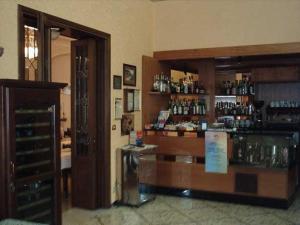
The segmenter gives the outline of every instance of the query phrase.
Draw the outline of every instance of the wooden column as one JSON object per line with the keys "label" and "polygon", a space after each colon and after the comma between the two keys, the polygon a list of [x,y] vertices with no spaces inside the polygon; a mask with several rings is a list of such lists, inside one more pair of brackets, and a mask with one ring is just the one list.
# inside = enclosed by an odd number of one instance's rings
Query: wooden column
{"label": "wooden column", "polygon": [[203,84],[206,89],[208,94],[207,99],[207,107],[209,108],[208,117],[207,116],[209,124],[210,123],[214,122],[215,118],[214,102],[215,98],[215,64],[214,59],[202,59],[204,60],[199,60],[198,69],[199,77],[199,81]]}

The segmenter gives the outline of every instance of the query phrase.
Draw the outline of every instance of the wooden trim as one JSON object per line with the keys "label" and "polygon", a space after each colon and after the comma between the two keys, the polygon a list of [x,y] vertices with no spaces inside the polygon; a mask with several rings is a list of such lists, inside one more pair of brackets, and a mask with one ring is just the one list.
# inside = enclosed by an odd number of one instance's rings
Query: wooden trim
{"label": "wooden trim", "polygon": [[187,189],[174,188],[170,188],[155,186],[149,186],[156,191],[154,193],[165,195],[170,195],[188,198],[205,199],[211,201],[219,201],[232,203],[243,204],[258,206],[262,206],[281,209],[287,209],[292,203],[295,197],[295,194],[291,196],[288,200],[284,199],[276,198],[271,198],[252,196],[243,195],[235,194],[221,193],[209,191],[205,191],[193,190],[189,189],[189,194],[183,191]]}
{"label": "wooden trim", "polygon": [[[24,58],[24,45],[21,44],[24,33],[20,32],[20,28],[22,25],[22,21],[23,11],[35,13],[43,17],[43,22],[42,26],[57,26],[63,28],[68,28],[85,35],[97,39],[97,47],[99,49],[97,57],[99,61],[97,69],[97,99],[98,103],[97,110],[97,115],[99,119],[97,126],[99,143],[102,143],[98,147],[100,150],[99,156],[102,162],[96,162],[100,168],[99,170],[98,187],[99,196],[97,197],[99,207],[111,207],[111,157],[110,153],[111,149],[111,134],[110,130],[111,122],[110,113],[111,115],[110,103],[111,90],[110,83],[111,77],[110,73],[111,55],[111,35],[107,33],[103,32],[54,16],[44,13],[19,5],[19,29],[19,79],[25,79],[24,69],[24,61],[22,62]],[[45,55],[40,55],[42,56],[41,60],[44,64],[43,72],[48,71],[47,68],[50,64],[46,64],[45,59]],[[42,78],[47,80],[50,78],[49,74],[44,74]],[[104,54],[100,54],[102,50]]]}
{"label": "wooden trim", "polygon": [[157,51],[153,53],[153,57],[159,60],[169,60],[192,59],[211,58],[222,57],[245,56],[261,55],[282,54],[300,53],[300,42],[295,42],[293,43],[283,43],[273,44],[255,45],[241,46],[223,47],[209,48],[193,49],[177,50],[161,51]]}
{"label": "wooden trim", "polygon": [[100,38],[107,40],[110,40],[111,36],[110,34],[94,29],[77,23],[67,20],[51,15],[44,13],[43,13],[45,16],[45,24],[49,26],[51,25],[53,26],[57,26],[61,28],[69,28],[77,30],[75,31],[80,31],[85,33],[86,34],[91,35],[95,37]]}
{"label": "wooden trim", "polygon": [[53,89],[61,89],[63,88],[68,85],[65,83],[48,82],[40,81],[28,81],[30,80],[23,81],[21,84],[18,80],[12,79],[0,79],[0,85],[5,87],[9,87],[24,88],[24,87],[29,88],[34,88]]}
{"label": "wooden trim", "polygon": [[98,151],[99,157],[102,161],[97,162],[98,169],[100,172],[100,176],[98,180],[98,185],[101,191],[98,191],[98,197],[97,195],[99,205],[98,206],[103,208],[107,208],[111,207],[111,151],[110,153],[111,145],[111,133],[110,129],[111,125],[111,102],[109,96],[111,96],[111,80],[110,76],[111,50],[111,45],[110,38],[106,39],[102,39],[97,42],[97,66],[97,91],[97,99],[101,103],[97,105],[97,119],[98,117],[97,125],[98,123],[97,132],[97,138],[101,144],[103,145],[99,147],[102,151]]}

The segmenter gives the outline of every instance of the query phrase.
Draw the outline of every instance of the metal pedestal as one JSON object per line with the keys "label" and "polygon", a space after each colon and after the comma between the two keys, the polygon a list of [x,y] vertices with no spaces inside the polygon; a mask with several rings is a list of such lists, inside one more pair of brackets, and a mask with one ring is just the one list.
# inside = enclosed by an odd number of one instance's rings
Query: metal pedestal
{"label": "metal pedestal", "polygon": [[121,148],[122,168],[122,203],[127,205],[138,206],[148,201],[153,200],[155,196],[151,187],[139,183],[138,176],[140,157],[143,157],[143,160],[155,160],[155,155],[151,155],[151,152],[153,152],[157,146],[153,145],[146,145],[143,147],[139,147],[128,145]]}

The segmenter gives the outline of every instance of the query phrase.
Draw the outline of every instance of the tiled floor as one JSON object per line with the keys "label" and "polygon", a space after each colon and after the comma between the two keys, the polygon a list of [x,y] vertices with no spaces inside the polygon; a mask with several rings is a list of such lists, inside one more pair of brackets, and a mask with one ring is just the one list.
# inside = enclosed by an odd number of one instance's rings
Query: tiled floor
{"label": "tiled floor", "polygon": [[292,205],[288,210],[284,210],[227,203],[195,199],[166,196],[157,196],[155,200],[138,208],[121,206],[117,207],[112,207],[111,209],[90,211],[74,208],[70,209],[63,213],[63,225],[245,225],[300,225],[300,193]]}

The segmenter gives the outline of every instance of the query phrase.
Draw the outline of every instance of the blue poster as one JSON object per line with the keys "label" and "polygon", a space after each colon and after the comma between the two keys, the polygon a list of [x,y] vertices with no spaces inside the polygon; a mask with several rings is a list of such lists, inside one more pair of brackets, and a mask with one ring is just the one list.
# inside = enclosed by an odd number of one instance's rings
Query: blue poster
{"label": "blue poster", "polygon": [[227,173],[228,162],[227,157],[227,133],[225,132],[212,131],[209,131],[205,132],[205,172],[220,173]]}

